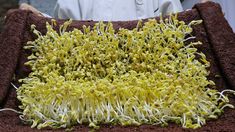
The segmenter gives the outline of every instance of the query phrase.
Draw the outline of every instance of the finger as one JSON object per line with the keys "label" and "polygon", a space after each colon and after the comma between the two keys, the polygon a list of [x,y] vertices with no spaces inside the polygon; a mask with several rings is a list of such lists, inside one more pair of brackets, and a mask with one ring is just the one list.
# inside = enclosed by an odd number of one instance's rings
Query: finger
{"label": "finger", "polygon": [[212,0],[202,0],[199,2],[204,3]]}
{"label": "finger", "polygon": [[19,8],[23,10],[27,10],[31,11],[35,14],[40,15],[38,16],[43,16],[42,13],[32,6],[25,3],[22,3]]}

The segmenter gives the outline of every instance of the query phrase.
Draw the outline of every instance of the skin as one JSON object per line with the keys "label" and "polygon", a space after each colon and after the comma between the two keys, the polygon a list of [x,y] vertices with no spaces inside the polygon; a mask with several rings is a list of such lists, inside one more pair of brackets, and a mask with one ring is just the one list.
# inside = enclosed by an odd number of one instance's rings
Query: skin
{"label": "skin", "polygon": [[32,6],[26,3],[22,3],[19,7],[19,9],[23,10],[27,10],[31,11],[39,16],[43,16],[42,13]]}
{"label": "skin", "polygon": [[204,3],[210,1],[212,0],[200,0],[201,3]]}

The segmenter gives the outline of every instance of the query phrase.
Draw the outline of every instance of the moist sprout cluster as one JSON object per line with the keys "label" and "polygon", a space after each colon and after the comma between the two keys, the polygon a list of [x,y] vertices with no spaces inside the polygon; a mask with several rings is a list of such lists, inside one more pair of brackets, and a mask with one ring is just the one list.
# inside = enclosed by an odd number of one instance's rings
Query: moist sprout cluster
{"label": "moist sprout cluster", "polygon": [[145,23],[139,22],[135,29],[131,30],[121,28],[117,31],[114,30],[112,23],[106,23],[100,22],[95,24],[93,28],[84,26],[82,31],[77,29],[67,32],[66,29],[72,21],[65,22],[60,28],[59,34],[53,28],[54,25],[47,24],[47,33],[43,35],[32,26],[34,32],[38,37],[35,41],[27,43],[25,48],[31,50],[32,54],[28,57],[29,61],[25,64],[30,66],[32,70],[28,77],[21,80],[22,84],[17,91],[17,97],[22,103],[20,107],[23,111],[21,119],[40,129],[45,127],[60,128],[69,128],[77,124],[89,124],[90,127],[97,127],[101,124],[139,125],[144,124],[161,125],[165,126],[170,122],[174,122],[181,125],[185,128],[198,128],[205,124],[207,119],[218,117],[226,106],[230,106],[228,98],[216,90],[208,88],[214,85],[214,81],[208,80],[209,71],[207,69],[210,65],[203,53],[197,51],[195,46],[201,44],[200,42],[192,42],[186,45],[185,41],[195,38],[190,35],[192,31],[192,26],[202,22],[199,20],[186,24],[182,21],[177,20],[177,16],[172,16],[167,19],[158,21],[154,19],[150,19]]}

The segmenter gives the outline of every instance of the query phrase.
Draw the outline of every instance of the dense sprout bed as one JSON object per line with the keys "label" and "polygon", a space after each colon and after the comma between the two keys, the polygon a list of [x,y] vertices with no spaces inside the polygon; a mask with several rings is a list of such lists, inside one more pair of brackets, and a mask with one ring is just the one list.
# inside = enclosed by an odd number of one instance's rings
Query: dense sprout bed
{"label": "dense sprout bed", "polygon": [[223,107],[230,106],[228,98],[221,93],[214,89],[208,88],[214,85],[213,81],[207,79],[209,72],[207,69],[210,65],[203,53],[198,52],[195,46],[201,42],[192,42],[185,45],[185,41],[193,38],[190,34],[192,30],[191,26],[201,23],[201,21],[193,21],[189,24],[177,20],[176,16],[173,16],[168,19],[158,21],[151,19],[144,24],[140,21],[135,29],[131,30],[123,29],[122,28],[115,32],[111,23],[106,23],[98,22],[92,29],[84,26],[83,32],[77,29],[69,32],[65,31],[70,22],[66,22],[60,29],[60,34],[53,30],[53,25],[47,24],[47,35],[42,35],[34,28],[34,33],[39,36],[35,41],[29,42],[25,48],[31,50],[32,54],[26,64],[30,66],[32,71],[27,78],[21,80],[22,84],[17,91],[17,98],[23,103],[20,107],[23,111],[22,119],[32,124],[32,127],[42,128],[47,126],[55,128],[62,128],[71,127],[77,124],[88,124],[92,127],[96,127],[100,124],[116,124],[127,125],[156,124],[166,125],[170,122],[174,122],[181,125],[185,128],[197,128],[206,123],[206,119],[215,118],[222,113]]}

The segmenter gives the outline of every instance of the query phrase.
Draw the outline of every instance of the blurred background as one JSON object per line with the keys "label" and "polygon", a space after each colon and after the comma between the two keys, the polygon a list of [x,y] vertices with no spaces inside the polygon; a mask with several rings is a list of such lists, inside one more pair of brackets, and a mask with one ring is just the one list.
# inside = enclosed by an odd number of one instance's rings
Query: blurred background
{"label": "blurred background", "polygon": [[[33,6],[40,11],[51,16],[53,16],[53,12],[55,4],[57,0],[0,0],[0,31],[1,31],[3,23],[4,16],[8,9],[18,8],[18,5],[22,3],[27,3]],[[235,9],[234,10],[235,4],[235,0],[212,0],[212,1],[220,3],[221,7],[222,6],[224,13],[225,11],[225,16],[230,23],[230,24],[234,31],[235,31],[235,13],[234,15]],[[189,9],[191,9],[193,5],[201,1],[199,0],[181,0],[184,10]]]}
{"label": "blurred background", "polygon": [[14,8],[17,8],[18,6],[18,4],[19,0],[0,0],[0,31],[1,31],[3,23],[4,18],[4,14],[8,11],[7,10]]}
{"label": "blurred background", "polygon": [[6,12],[10,9],[18,8],[18,5],[22,3],[27,3],[33,6],[40,11],[51,16],[53,16],[53,12],[55,4],[57,0],[0,0],[0,31],[1,31],[3,24],[4,17]]}

